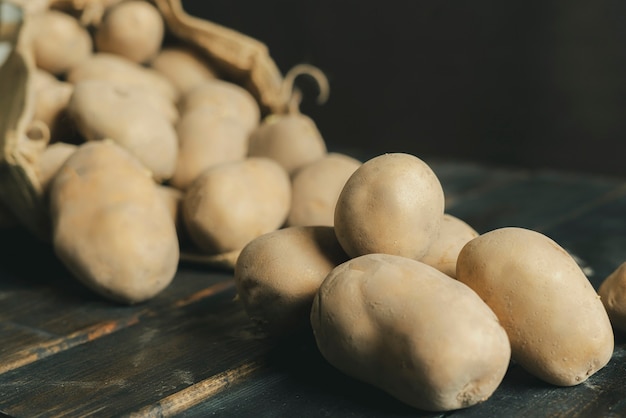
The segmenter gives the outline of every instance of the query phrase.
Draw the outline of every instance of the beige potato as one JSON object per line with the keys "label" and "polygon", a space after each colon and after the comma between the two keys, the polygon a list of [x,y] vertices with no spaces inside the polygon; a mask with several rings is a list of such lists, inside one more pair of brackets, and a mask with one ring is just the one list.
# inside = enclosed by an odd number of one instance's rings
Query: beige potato
{"label": "beige potato", "polygon": [[230,117],[239,121],[246,129],[248,133],[258,126],[260,119],[260,109],[258,104],[250,92],[238,85],[227,81],[216,79],[211,79],[197,85],[192,89],[188,91],[181,99],[180,104],[181,114],[187,113],[200,107],[212,107],[224,117]]}
{"label": "beige potato", "polygon": [[367,254],[346,262],[333,269],[322,284],[314,300],[310,318],[317,344],[323,356],[334,366],[348,375],[376,386],[409,405],[425,410],[442,411],[468,407],[488,399],[500,384],[508,368],[511,350],[506,333],[489,307],[468,287],[421,262],[398,256],[383,254]]}
{"label": "beige potato", "polygon": [[600,299],[591,284],[573,258],[553,240],[538,232],[522,228],[506,227],[485,233],[467,243],[460,252],[457,263],[457,279],[475,290],[493,310],[508,333],[512,347],[512,357],[530,373],[549,383],[561,386],[569,386],[581,383],[607,364],[613,354],[614,338],[609,319]]}
{"label": "beige potato", "polygon": [[150,66],[169,79],[172,84],[176,87],[182,97],[192,89],[206,81],[218,78],[218,71],[208,64],[207,59],[201,56],[199,52],[189,46],[181,45],[175,46],[167,46],[162,49],[155,58],[151,61]]}
{"label": "beige potato", "polygon": [[156,7],[145,1],[130,0],[118,3],[108,8],[104,14],[101,23],[97,26],[94,37],[96,50],[120,55],[136,63],[144,63],[156,56],[160,49],[165,33],[165,25],[162,17]]}
{"label": "beige potato", "polygon": [[53,245],[55,253],[76,278],[96,292],[112,300],[130,304],[149,300],[167,287],[174,277],[178,264],[179,250],[175,227],[170,214],[152,179],[141,163],[122,148],[111,141],[100,141],[83,144],[69,157],[52,182],[50,191],[51,213],[53,224]]}
{"label": "beige potato", "polygon": [[173,125],[141,95],[132,94],[132,87],[101,80],[87,80],[76,84],[67,109],[78,130],[87,140],[92,141],[110,138],[126,149],[147,167],[158,181],[169,179],[175,171],[178,151],[178,140]]}
{"label": "beige potato", "polygon": [[265,158],[249,158],[243,161],[224,163],[209,168],[202,173],[187,190],[182,202],[182,213],[187,232],[194,243],[207,254],[217,254],[240,250],[253,239],[263,234],[277,229],[283,225],[289,210],[291,193],[289,177],[282,167],[273,161]]}
{"label": "beige potato", "polygon": [[[281,335],[301,329],[308,324],[312,302],[322,282],[328,273],[340,263],[345,262],[348,258],[337,241],[332,227],[324,226],[300,226],[285,228],[264,234],[248,243],[239,255],[235,268],[234,277],[238,295],[249,317],[261,329],[273,335]],[[280,260],[280,262],[268,263],[268,260]]]}
{"label": "beige potato", "polygon": [[42,83],[35,93],[34,109],[33,120],[39,120],[46,124],[49,128],[52,141],[61,140],[65,140],[74,134],[72,125],[66,113],[66,109],[73,92],[73,84],[55,80],[53,81]]}
{"label": "beige potato", "polygon": [[246,158],[248,146],[248,134],[246,128],[237,120],[231,117],[225,117],[213,107],[205,107],[194,109],[184,114],[176,127],[179,144],[178,160],[174,174],[170,181],[172,185],[182,190],[186,190],[198,176],[205,170],[214,165],[225,162],[240,161]]}
{"label": "beige potato", "polygon": [[623,263],[604,280],[601,284],[598,291],[600,297],[609,317],[613,327],[622,331],[626,331],[626,262]]}
{"label": "beige potato", "polygon": [[54,10],[48,10],[41,13],[30,15],[26,25],[32,44],[32,49],[35,62],[38,67],[56,75],[63,75],[91,56],[93,47],[92,39],[86,28],[82,27],[75,18],[65,13]]}
{"label": "beige potato", "polygon": [[47,190],[51,181],[65,162],[77,149],[77,145],[61,142],[57,142],[46,147],[40,155],[37,161],[36,168],[37,175],[43,190]]}
{"label": "beige potato", "polygon": [[81,81],[92,80],[104,80],[124,84],[128,84],[160,94],[174,104],[178,99],[178,92],[165,76],[162,75],[152,68],[142,66],[125,58],[111,53],[100,52],[94,54],[73,68],[67,75],[67,81],[73,84],[76,84]]}
{"label": "beige potato", "polygon": [[291,226],[320,225],[333,226],[336,202],[347,180],[362,163],[357,160],[341,153],[331,153],[299,169],[292,177],[292,200],[291,209],[286,223]]}
{"label": "beige potato", "polygon": [[444,194],[440,182],[430,167],[420,159],[410,154],[397,153],[379,155],[367,161],[348,179],[338,199],[335,210],[334,223],[338,240],[349,255],[353,257],[370,253],[385,253],[416,259],[423,257],[438,235],[444,212]]}
{"label": "beige potato", "polygon": [[290,175],[294,174],[297,170],[325,156],[327,152],[326,144],[314,121],[307,116],[299,113],[292,113],[282,115],[276,114],[266,117],[258,127],[251,133],[248,156],[264,157],[273,159],[283,166]]}
{"label": "beige potato", "polygon": [[478,232],[464,221],[452,215],[444,213],[438,237],[432,243],[427,252],[419,261],[431,266],[451,277],[456,279],[456,266],[459,253],[465,244],[479,235]]}

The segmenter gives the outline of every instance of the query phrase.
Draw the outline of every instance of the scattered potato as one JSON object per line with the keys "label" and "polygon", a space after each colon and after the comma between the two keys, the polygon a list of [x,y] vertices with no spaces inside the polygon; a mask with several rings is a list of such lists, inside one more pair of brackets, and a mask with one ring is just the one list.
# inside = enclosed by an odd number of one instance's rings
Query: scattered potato
{"label": "scattered potato", "polygon": [[333,226],[336,202],[347,180],[362,163],[357,160],[341,153],[330,153],[299,169],[292,177],[292,200],[291,209],[287,221],[289,226],[320,225]]}
{"label": "scattered potato", "polygon": [[609,318],[595,290],[573,258],[553,240],[538,232],[522,228],[506,227],[485,233],[467,243],[460,252],[457,264],[457,279],[475,290],[495,312],[510,338],[513,358],[530,373],[549,383],[561,386],[569,386],[581,383],[607,364],[613,354],[614,338]]}
{"label": "scattered potato", "polygon": [[92,141],[110,138],[129,151],[151,171],[155,179],[159,181],[170,178],[175,171],[178,149],[178,140],[173,125],[145,99],[140,95],[132,94],[132,87],[101,80],[87,80],[75,84],[74,92],[68,105],[68,111],[79,131],[86,139]]}
{"label": "scattered potato", "polygon": [[249,158],[245,160],[220,164],[209,168],[202,173],[187,190],[182,202],[182,211],[184,223],[191,239],[201,250],[208,254],[217,254],[240,250],[253,239],[263,234],[277,229],[282,226],[288,214],[291,196],[289,177],[282,167],[270,159],[260,158]]}
{"label": "scattered potato", "polygon": [[107,52],[116,54],[138,63],[144,63],[156,56],[159,51],[164,38],[165,26],[162,18],[156,7],[146,1],[130,0],[118,3],[108,8],[103,16],[101,23],[97,27],[94,38],[96,49],[101,52]]}
{"label": "scattered potato", "polygon": [[601,284],[598,292],[609,317],[614,328],[622,331],[626,331],[626,261],[609,275]]}
{"label": "scattered potato", "polygon": [[334,366],[348,375],[377,386],[403,402],[420,409],[436,411],[451,410],[470,406],[488,399],[501,382],[508,368],[511,350],[506,333],[489,307],[468,287],[421,262],[398,256],[383,254],[367,254],[346,262],[333,269],[322,284],[314,300],[310,316],[315,338],[322,355]]}
{"label": "scattered potato", "polygon": [[282,335],[304,327],[308,322],[312,302],[319,287],[326,276],[334,267],[349,259],[337,241],[332,227],[324,226],[301,226],[285,228],[262,235],[246,245],[237,259],[234,277],[238,295],[252,321],[261,329],[273,335]]}
{"label": "scattered potato", "polygon": [[65,13],[54,10],[48,10],[41,13],[33,14],[27,24],[27,29],[31,35],[32,47],[35,63],[38,67],[56,75],[63,75],[87,59],[92,55],[93,44],[91,36],[85,28],[80,25],[76,19]]}
{"label": "scattered potato", "polygon": [[179,144],[178,160],[174,174],[170,181],[172,185],[184,191],[205,170],[214,165],[225,162],[240,161],[246,158],[248,146],[248,136],[246,128],[237,120],[231,117],[224,117],[213,107],[204,106],[186,112],[176,126]]}
{"label": "scattered potato", "polygon": [[251,133],[249,145],[249,156],[264,157],[270,158],[276,161],[284,167],[291,176],[296,170],[321,158],[326,155],[327,149],[323,138],[312,119],[305,115],[298,113],[292,113],[283,115],[276,114],[266,117],[260,125]]}
{"label": "scattered potato", "polygon": [[181,97],[180,107],[182,115],[200,107],[212,107],[224,117],[230,117],[236,119],[246,128],[247,132],[251,132],[259,124],[260,116],[260,109],[258,104],[250,92],[238,85],[227,81],[216,79],[211,79],[197,85],[191,90]]}
{"label": "scattered potato", "polygon": [[192,89],[206,81],[218,78],[218,74],[216,70],[208,64],[206,59],[200,55],[197,51],[188,46],[179,45],[177,46],[167,46],[163,48],[155,58],[151,61],[150,66],[169,79],[171,83],[175,86],[181,96],[186,95]]}
{"label": "scattered potato", "polygon": [[419,260],[433,267],[453,278],[456,278],[456,266],[459,253],[465,244],[479,235],[477,231],[461,219],[446,213],[443,217],[438,237],[433,241],[426,254]]}
{"label": "scattered potato", "polygon": [[392,153],[372,158],[359,167],[347,181],[337,201],[334,218],[334,224],[338,240],[349,255],[353,257],[370,253],[384,253],[419,259],[425,255],[429,247],[438,235],[444,212],[444,193],[437,177],[430,167],[420,159],[410,154]]}
{"label": "scattered potato", "polygon": [[105,297],[124,303],[138,303],[153,297],[169,285],[176,272],[179,256],[179,248],[175,227],[170,214],[149,174],[138,161],[122,148],[111,141],[100,141],[83,144],[69,157],[52,182],[50,191],[51,211],[53,223],[53,246],[58,257],[76,277],[86,285]]}

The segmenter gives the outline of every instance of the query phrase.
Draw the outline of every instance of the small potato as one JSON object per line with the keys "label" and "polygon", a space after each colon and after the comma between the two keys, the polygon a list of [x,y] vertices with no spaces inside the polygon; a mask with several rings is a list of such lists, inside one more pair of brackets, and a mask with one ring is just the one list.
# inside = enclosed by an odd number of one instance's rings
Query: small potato
{"label": "small potato", "polygon": [[512,348],[512,358],[530,373],[549,383],[561,386],[571,386],[581,383],[607,364],[613,354],[614,338],[610,322],[603,305],[591,284],[573,258],[553,240],[538,232],[522,228],[508,227],[490,231],[468,242],[460,252],[457,263],[457,279],[472,288],[493,309],[509,336]]}
{"label": "small potato", "polygon": [[121,84],[127,84],[156,92],[166,98],[172,103],[176,103],[178,99],[178,92],[168,79],[152,68],[144,67],[125,58],[114,54],[101,52],[94,54],[73,68],[67,75],[67,81],[73,84],[76,84],[81,81],[92,80],[104,80]]}
{"label": "small potato", "polygon": [[169,179],[173,174],[176,167],[178,148],[178,139],[173,126],[154,106],[150,101],[138,94],[133,94],[133,87],[100,80],[87,80],[76,84],[68,106],[68,113],[83,136],[90,141],[101,140],[107,138],[111,139],[129,151],[149,169],[157,181]]}
{"label": "small potato", "polygon": [[149,65],[169,79],[171,83],[175,86],[181,96],[185,95],[192,89],[206,81],[218,78],[218,74],[216,70],[208,64],[206,59],[198,54],[200,53],[188,46],[165,46]]}
{"label": "small potato", "polygon": [[456,266],[459,253],[465,244],[479,235],[477,231],[461,219],[449,214],[444,214],[443,217],[439,235],[430,246],[427,252],[419,261],[431,266],[451,277],[456,279]]}
{"label": "small potato", "polygon": [[69,120],[66,113],[66,109],[74,89],[73,84],[55,80],[39,86],[35,93],[35,99],[33,120],[39,120],[46,124],[49,128],[52,141],[59,140],[65,140],[73,135],[73,127]]}
{"label": "small potato", "polygon": [[626,262],[623,263],[602,282],[598,291],[599,295],[608,314],[614,328],[622,331],[626,331]]}
{"label": "small potato", "polygon": [[175,275],[179,258],[179,248],[175,227],[170,214],[152,179],[140,163],[126,151],[111,141],[100,141],[83,144],[69,157],[52,182],[50,190],[51,214],[53,222],[53,247],[58,257],[71,272],[83,283],[98,293],[112,300],[130,304],[144,301],[153,297],[167,287]]}
{"label": "small potato", "polygon": [[250,158],[243,161],[218,164],[205,170],[186,191],[182,204],[183,220],[190,238],[201,250],[208,254],[217,254],[240,250],[253,239],[263,234],[277,229],[282,226],[288,213],[291,197],[290,180],[284,169],[272,160],[261,158]]}
{"label": "small potato", "polygon": [[117,54],[137,63],[144,63],[154,57],[158,52],[163,41],[165,30],[163,19],[156,7],[145,1],[130,0],[113,5],[106,10],[101,23],[97,26],[94,37],[96,49],[101,52],[105,52]]}
{"label": "small potato", "polygon": [[338,199],[335,210],[334,223],[338,240],[349,255],[353,257],[370,253],[384,253],[416,259],[423,257],[438,235],[444,212],[444,193],[438,178],[427,164],[413,155],[400,153],[391,153],[372,158],[359,167],[347,181]]}
{"label": "small potato", "polygon": [[184,114],[176,127],[179,143],[178,160],[174,174],[170,181],[173,186],[183,190],[187,189],[194,180],[205,170],[214,165],[225,162],[240,161],[246,158],[248,141],[247,129],[237,119],[222,116],[214,107],[199,107]]}
{"label": "small potato", "polygon": [[91,56],[93,47],[91,36],[85,28],[80,25],[76,19],[65,13],[54,10],[48,10],[42,13],[31,15],[26,27],[31,37],[34,58],[36,66],[55,75],[63,75]]}
{"label": "small potato", "polygon": [[76,151],[77,147],[76,145],[62,142],[58,142],[47,146],[39,156],[36,166],[37,175],[43,190],[47,190],[51,181],[68,158]]}
{"label": "small potato", "polygon": [[260,119],[260,109],[258,104],[250,92],[240,86],[233,83],[217,79],[212,79],[199,84],[182,96],[180,106],[182,115],[200,107],[212,107],[224,117],[229,117],[238,120],[246,129],[248,133],[258,126]]}
{"label": "small potato", "polygon": [[291,209],[287,221],[289,226],[320,225],[333,226],[336,202],[347,180],[362,163],[358,160],[339,153],[331,153],[303,167],[292,176],[292,200]]}
{"label": "small potato", "polygon": [[469,287],[418,261],[398,256],[383,254],[368,254],[348,261],[333,269],[323,282],[314,300],[310,316],[315,338],[321,353],[335,367],[349,375],[378,387],[405,403],[417,408],[434,411],[444,411],[472,406],[489,398],[499,385],[508,369],[511,351],[506,333],[491,310]]}
{"label": "small potato", "polygon": [[261,329],[273,335],[280,335],[295,331],[307,325],[313,299],[326,275],[335,267],[349,259],[337,241],[332,227],[324,226],[302,226],[285,228],[262,235],[245,246],[238,257],[234,275],[238,295],[252,321]]}
{"label": "small potato", "polygon": [[325,156],[327,152],[326,144],[314,121],[306,115],[296,113],[283,115],[271,115],[265,118],[261,124],[251,133],[249,147],[249,156],[265,157],[273,159],[283,166],[291,176],[297,170]]}

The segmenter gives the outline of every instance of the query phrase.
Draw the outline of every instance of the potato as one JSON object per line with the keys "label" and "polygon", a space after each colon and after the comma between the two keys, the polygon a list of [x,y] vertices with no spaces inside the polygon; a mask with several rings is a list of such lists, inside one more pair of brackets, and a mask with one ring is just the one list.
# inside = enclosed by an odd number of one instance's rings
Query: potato
{"label": "potato", "polygon": [[69,15],[55,10],[48,10],[42,13],[31,15],[26,27],[31,39],[34,59],[36,66],[55,75],[63,75],[90,57],[93,49],[92,38],[86,29],[80,25],[76,19]]}
{"label": "potato", "polygon": [[217,70],[210,66],[205,58],[201,56],[199,52],[189,46],[180,45],[176,46],[167,46],[162,49],[155,58],[151,61],[150,66],[169,79],[171,83],[175,86],[181,96],[185,95],[192,89],[206,81],[218,78]]}
{"label": "potato", "polygon": [[212,107],[224,117],[230,117],[239,121],[246,129],[249,134],[259,124],[260,116],[260,109],[258,104],[250,92],[240,86],[230,82],[217,79],[212,79],[199,84],[182,96],[180,102],[181,114],[190,112],[194,109],[207,106]]}
{"label": "potato", "polygon": [[36,165],[36,170],[39,181],[43,190],[47,190],[48,186],[61,167],[69,157],[76,151],[77,147],[76,145],[62,142],[57,142],[46,147],[40,155]]}
{"label": "potato", "polygon": [[97,26],[94,37],[96,50],[120,55],[136,63],[144,63],[156,56],[160,49],[165,33],[165,25],[162,17],[156,7],[146,1],[128,0],[114,5],[108,8],[103,16],[101,23]]}
{"label": "potato", "polygon": [[218,164],[204,171],[187,190],[182,202],[182,210],[183,220],[191,240],[206,254],[217,254],[240,250],[253,239],[263,234],[277,229],[283,225],[289,210],[291,193],[289,177],[282,167],[273,161],[265,158],[249,158],[243,161]]}
{"label": "potato", "polygon": [[324,226],[300,226],[285,228],[262,235],[246,245],[239,255],[235,267],[234,278],[238,295],[252,321],[261,329],[272,335],[280,335],[295,331],[308,325],[312,301],[326,275],[335,267],[349,259],[337,241],[332,227]]}
{"label": "potato", "polygon": [[248,146],[248,134],[246,128],[237,120],[231,117],[225,117],[213,107],[204,107],[194,109],[184,114],[176,127],[179,144],[178,160],[174,174],[170,181],[172,185],[184,191],[204,170],[214,165],[225,162],[240,161],[246,158]]}
{"label": "potato", "polygon": [[77,279],[96,292],[109,299],[130,304],[150,299],[167,287],[174,277],[178,264],[179,250],[175,227],[170,214],[149,174],[138,161],[122,148],[111,141],[100,141],[83,144],[69,157],[52,182],[50,191],[51,213],[53,224],[53,248],[58,257]]}
{"label": "potato", "polygon": [[435,268],[453,278],[456,278],[456,265],[459,253],[465,244],[479,235],[472,227],[462,220],[452,215],[446,213],[443,216],[439,234],[429,248],[427,252],[419,261],[427,264]]}
{"label": "potato", "polygon": [[68,106],[68,113],[83,136],[90,141],[110,138],[129,151],[151,171],[155,179],[159,181],[171,178],[176,167],[178,148],[178,140],[173,126],[143,95],[133,94],[132,87],[101,80],[87,80],[76,84]]}
{"label": "potato", "polygon": [[101,52],[94,54],[73,68],[67,75],[67,81],[75,84],[81,81],[92,80],[104,80],[122,84],[127,84],[158,93],[174,104],[178,99],[178,92],[168,79],[152,68],[144,67],[125,58],[114,54]]}
{"label": "potato", "polygon": [[338,198],[347,180],[362,163],[357,160],[341,153],[331,153],[303,167],[292,176],[292,200],[291,209],[286,223],[291,226],[306,225],[320,225],[333,226],[335,207]]}
{"label": "potato", "polygon": [[626,331],[626,262],[623,263],[604,280],[601,284],[598,291],[599,295],[614,328],[622,331]]}
{"label": "potato", "polygon": [[378,387],[405,403],[424,410],[443,411],[467,407],[486,400],[496,390],[508,369],[511,351],[506,333],[489,307],[468,287],[421,262],[403,257],[384,254],[368,254],[348,261],[333,269],[322,284],[314,300],[310,316],[315,338],[321,353],[335,367],[349,375]]}
{"label": "potato", "polygon": [[460,252],[457,263],[457,279],[474,289],[493,310],[508,333],[512,347],[512,357],[527,371],[545,381],[560,386],[578,385],[607,364],[613,354],[614,338],[609,318],[595,290],[573,258],[553,240],[539,232],[517,227],[505,227],[485,233],[467,243]]}
{"label": "potato", "polygon": [[338,239],[345,251],[352,257],[372,253],[384,253],[416,259],[423,257],[438,235],[444,212],[444,195],[440,182],[430,167],[420,159],[410,154],[397,153],[379,155],[367,161],[352,174],[342,190],[336,205],[334,217],[334,224]]}
{"label": "potato", "polygon": [[261,124],[251,133],[249,147],[249,156],[272,158],[284,167],[291,176],[296,170],[325,156],[327,152],[326,144],[314,121],[306,115],[294,113],[284,115],[274,114],[265,118]]}
{"label": "potato", "polygon": [[66,82],[58,81],[55,79],[40,86],[35,92],[35,100],[33,120],[40,120],[49,127],[52,140],[65,140],[73,135],[72,128],[66,113],[66,109],[73,91],[73,85]]}

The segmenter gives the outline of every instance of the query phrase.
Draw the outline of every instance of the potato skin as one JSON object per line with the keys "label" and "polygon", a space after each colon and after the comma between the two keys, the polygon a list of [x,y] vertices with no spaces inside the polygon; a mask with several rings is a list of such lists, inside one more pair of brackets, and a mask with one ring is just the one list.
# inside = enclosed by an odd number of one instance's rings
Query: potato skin
{"label": "potato skin", "polygon": [[304,327],[308,322],[312,302],[322,282],[328,273],[340,263],[347,261],[347,256],[337,241],[332,227],[324,226],[299,226],[285,228],[267,233],[253,240],[244,247],[239,256],[235,265],[234,278],[238,295],[249,317],[260,329],[273,335],[282,335]]}
{"label": "potato skin", "polygon": [[506,333],[489,307],[468,287],[421,262],[398,256],[383,254],[367,254],[346,262],[333,269],[322,284],[314,300],[310,318],[317,344],[323,356],[338,369],[358,379],[377,386],[403,402],[420,409],[435,411],[451,410],[470,406],[488,399],[501,382],[508,368],[510,357],[510,347]]}
{"label": "potato skin", "polygon": [[167,46],[163,48],[155,58],[151,61],[150,66],[169,79],[176,88],[182,97],[192,89],[206,81],[218,78],[219,76],[216,70],[208,64],[205,58],[189,46]]}
{"label": "potato skin", "polygon": [[430,167],[420,159],[410,154],[398,153],[390,153],[372,158],[359,167],[347,181],[342,190],[337,202],[334,215],[334,224],[339,241],[346,252],[353,257],[370,253],[384,253],[418,259],[424,255],[438,234],[444,211],[444,195],[440,182]]}
{"label": "potato skin", "polygon": [[623,263],[604,280],[601,284],[598,291],[599,295],[614,328],[618,329],[622,331],[626,331],[626,262]]}
{"label": "potato skin", "polygon": [[174,277],[178,265],[179,253],[178,241],[173,220],[155,184],[143,166],[126,151],[111,141],[84,143],[69,157],[52,182],[50,192],[51,215],[53,222],[53,245],[55,253],[76,278],[101,295],[112,300],[128,304],[138,303],[153,297],[167,287]]}
{"label": "potato skin", "polygon": [[553,240],[538,232],[518,227],[508,227],[490,231],[468,242],[460,252],[457,264],[457,279],[474,289],[493,310],[508,333],[512,347],[512,358],[529,372],[547,382],[561,386],[572,386],[582,382],[607,364],[613,353],[614,337],[607,313],[593,287],[573,258]]}

